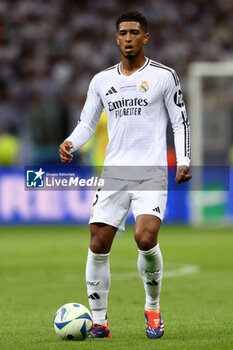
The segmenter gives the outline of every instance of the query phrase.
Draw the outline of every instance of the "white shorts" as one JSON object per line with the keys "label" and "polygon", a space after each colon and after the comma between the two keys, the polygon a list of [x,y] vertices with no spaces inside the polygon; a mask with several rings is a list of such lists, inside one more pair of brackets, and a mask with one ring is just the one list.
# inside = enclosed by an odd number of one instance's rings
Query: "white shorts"
{"label": "white shorts", "polygon": [[[118,187],[117,185],[118,191],[112,191],[98,189],[95,194],[92,207],[89,223],[94,223],[98,222],[105,223],[114,227],[117,227],[119,231],[125,231],[125,220],[131,205],[135,220],[138,215],[147,214],[156,216],[163,220],[167,201],[167,190],[124,190],[125,186],[125,180],[117,179]],[[144,188],[140,186],[143,182],[148,180],[137,181],[141,189]],[[122,183],[122,190],[119,189]],[[133,188],[137,188],[134,185]]]}

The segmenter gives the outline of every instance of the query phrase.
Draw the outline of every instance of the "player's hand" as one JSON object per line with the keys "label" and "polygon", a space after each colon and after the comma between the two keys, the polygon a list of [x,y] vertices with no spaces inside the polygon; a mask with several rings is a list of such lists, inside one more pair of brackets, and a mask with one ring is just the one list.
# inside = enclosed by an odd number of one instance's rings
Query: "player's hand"
{"label": "player's hand", "polygon": [[72,161],[73,157],[73,156],[70,152],[71,149],[74,148],[73,143],[69,141],[64,141],[59,147],[59,157],[60,155],[61,162],[66,163],[70,163]]}
{"label": "player's hand", "polygon": [[189,181],[192,177],[191,171],[190,170],[188,166],[179,166],[177,169],[176,176],[175,180],[177,184],[178,184]]}

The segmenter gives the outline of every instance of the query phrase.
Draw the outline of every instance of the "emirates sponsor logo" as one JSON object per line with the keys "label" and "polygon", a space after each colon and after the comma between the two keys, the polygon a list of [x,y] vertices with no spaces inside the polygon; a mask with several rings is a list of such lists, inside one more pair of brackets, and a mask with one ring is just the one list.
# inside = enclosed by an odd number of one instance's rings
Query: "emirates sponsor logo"
{"label": "emirates sponsor logo", "polygon": [[123,98],[120,100],[108,102],[108,106],[109,112],[113,112],[115,113],[115,117],[118,118],[124,116],[139,116],[141,115],[142,107],[146,107],[148,104],[148,100],[146,99],[139,98],[127,99]]}

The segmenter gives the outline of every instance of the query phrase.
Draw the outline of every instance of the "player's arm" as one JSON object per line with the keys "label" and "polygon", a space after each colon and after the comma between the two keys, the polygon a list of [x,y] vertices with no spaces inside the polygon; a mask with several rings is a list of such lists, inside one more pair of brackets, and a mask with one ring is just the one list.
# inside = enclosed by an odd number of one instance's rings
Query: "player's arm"
{"label": "player's arm", "polygon": [[96,127],[101,115],[103,108],[102,101],[97,91],[96,86],[96,77],[94,77],[91,82],[88,90],[87,97],[86,101],[81,114],[79,122],[71,134],[59,147],[59,152],[60,158],[63,163],[69,163],[72,161],[73,157],[72,153],[81,147],[88,142],[93,135],[95,131]]}
{"label": "player's arm", "polygon": [[184,102],[179,81],[175,71],[173,71],[173,74],[169,73],[165,82],[164,102],[168,112],[172,125],[174,136],[174,140],[176,152],[177,166],[176,178],[175,179],[177,183],[180,183],[188,181],[193,177],[189,168],[190,166],[190,156],[191,152],[190,147],[190,126],[186,111]]}

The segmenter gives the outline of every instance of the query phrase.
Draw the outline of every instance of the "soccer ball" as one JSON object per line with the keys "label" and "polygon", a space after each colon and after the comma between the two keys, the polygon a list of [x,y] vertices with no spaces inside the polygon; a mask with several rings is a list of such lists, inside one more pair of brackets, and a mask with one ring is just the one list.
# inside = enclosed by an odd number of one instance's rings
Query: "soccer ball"
{"label": "soccer ball", "polygon": [[54,320],[54,328],[56,333],[61,339],[76,340],[83,340],[87,337],[90,332],[92,328],[93,323],[91,314],[87,308],[81,304],[75,303],[68,303],[59,308],[55,315]]}

